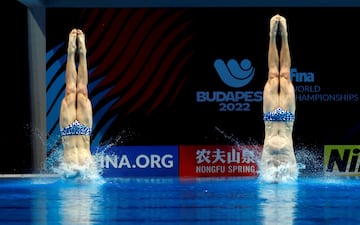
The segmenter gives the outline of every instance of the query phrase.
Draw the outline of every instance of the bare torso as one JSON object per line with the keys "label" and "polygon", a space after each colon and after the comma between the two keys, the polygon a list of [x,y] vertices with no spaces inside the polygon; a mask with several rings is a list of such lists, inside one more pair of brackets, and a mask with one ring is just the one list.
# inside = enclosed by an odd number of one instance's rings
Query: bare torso
{"label": "bare torso", "polygon": [[292,136],[293,122],[289,121],[285,122],[281,121],[265,121],[265,135],[263,149],[263,153],[262,160],[273,160],[285,163],[296,163],[294,152]]}
{"label": "bare torso", "polygon": [[91,154],[89,150],[90,148],[90,136],[86,135],[73,135],[69,136],[64,136],[62,137],[62,141],[64,149],[64,158],[65,162],[83,165],[91,159]]}

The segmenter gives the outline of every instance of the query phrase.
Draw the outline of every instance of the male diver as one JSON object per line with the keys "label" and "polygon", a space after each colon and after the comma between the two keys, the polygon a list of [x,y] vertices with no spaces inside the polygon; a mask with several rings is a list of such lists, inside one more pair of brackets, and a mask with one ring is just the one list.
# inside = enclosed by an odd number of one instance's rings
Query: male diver
{"label": "male diver", "polygon": [[[278,182],[284,180],[292,180],[297,178],[298,173],[292,138],[294,121],[295,121],[295,91],[290,76],[290,71],[291,61],[288,41],[288,37],[286,19],[279,15],[274,15],[270,21],[270,34],[268,54],[268,78],[263,90],[263,117],[265,128],[265,134],[260,165],[260,177],[264,180],[272,182]],[[281,46],[279,51],[276,38],[278,34],[281,39]]]}
{"label": "male diver", "polygon": [[[69,35],[67,54],[67,58],[65,80],[66,81],[65,96],[62,101],[59,120],[62,139],[62,143],[64,150],[64,163],[77,172],[77,167],[86,167],[91,163],[90,138],[93,120],[92,113],[92,105],[90,100],[88,97],[88,91],[87,87],[88,83],[88,75],[85,40],[85,36],[81,29],[72,29]],[[76,69],[75,58],[78,58],[78,65]]]}

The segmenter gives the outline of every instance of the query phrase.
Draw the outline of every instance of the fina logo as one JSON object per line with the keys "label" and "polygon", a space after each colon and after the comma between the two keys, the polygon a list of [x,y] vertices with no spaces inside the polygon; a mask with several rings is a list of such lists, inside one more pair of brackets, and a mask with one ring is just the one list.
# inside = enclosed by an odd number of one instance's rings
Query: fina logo
{"label": "fina logo", "polygon": [[248,84],[253,78],[255,73],[255,69],[252,65],[250,60],[246,59],[243,59],[240,64],[234,59],[230,59],[225,65],[225,63],[222,59],[218,59],[214,61],[214,66],[218,74],[223,82],[227,85],[231,87],[237,88],[242,87]]}

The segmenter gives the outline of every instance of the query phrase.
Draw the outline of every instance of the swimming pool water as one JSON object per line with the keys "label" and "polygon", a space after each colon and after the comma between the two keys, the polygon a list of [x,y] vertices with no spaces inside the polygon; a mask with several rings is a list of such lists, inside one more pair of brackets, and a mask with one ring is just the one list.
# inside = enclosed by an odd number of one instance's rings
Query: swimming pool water
{"label": "swimming pool water", "polygon": [[169,178],[104,178],[104,183],[83,183],[68,181],[58,178],[0,178],[0,224],[143,224],[170,224],[189,225],[200,224],[204,225],[225,224],[330,224],[360,224],[360,217],[357,213],[360,207],[359,180],[354,177],[300,177],[296,182],[272,184],[262,182],[255,178],[209,178],[191,179]]}

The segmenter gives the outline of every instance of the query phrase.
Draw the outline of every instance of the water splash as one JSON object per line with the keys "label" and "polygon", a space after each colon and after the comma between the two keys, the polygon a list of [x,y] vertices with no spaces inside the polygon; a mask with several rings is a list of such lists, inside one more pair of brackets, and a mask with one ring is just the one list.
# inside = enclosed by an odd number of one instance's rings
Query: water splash
{"label": "water splash", "polygon": [[[61,141],[57,146],[52,149],[50,153],[48,151],[48,155],[42,167],[41,174],[51,174],[61,179],[62,181],[78,183],[86,183],[101,184],[105,182],[102,176],[103,170],[100,163],[106,148],[103,148],[103,151],[99,151],[92,155],[90,160],[86,164],[82,165],[69,164],[65,163],[63,158],[64,150]],[[52,137],[54,139],[48,140],[47,144],[49,145],[53,142],[58,142],[60,137]]]}
{"label": "water splash", "polygon": [[58,150],[54,153],[50,155],[52,156],[48,158],[46,172],[57,175],[63,180],[73,181],[79,183],[95,183],[100,184],[105,182],[102,176],[102,169],[99,162],[101,157],[99,153],[91,156],[93,157],[85,165],[68,164],[63,161],[63,157],[62,150]]}
{"label": "water splash", "polygon": [[315,145],[307,145],[303,143],[300,143],[295,145],[295,156],[298,164],[299,172],[299,176],[305,176],[324,175],[323,170],[323,160],[322,156],[323,152],[323,149]]}
{"label": "water splash", "polygon": [[298,167],[295,165],[291,165],[288,163],[284,164],[282,164],[276,167],[274,166],[266,167],[266,169],[260,167],[260,173],[259,177],[260,181],[270,183],[284,183],[293,182],[297,180],[298,174]]}
{"label": "water splash", "polygon": [[293,182],[297,180],[298,176],[310,176],[321,174],[323,173],[323,165],[321,152],[321,148],[313,145],[307,145],[303,143],[296,144],[294,147],[297,164],[295,165],[283,164],[276,167],[265,167],[267,168],[261,167],[262,144],[256,141],[251,139],[245,140],[241,140],[236,136],[228,133],[218,127],[215,127],[215,130],[223,136],[230,144],[241,145],[253,145],[261,148],[256,150],[257,153],[256,157],[256,161],[258,170],[257,173],[259,176],[260,181],[272,183],[285,182]]}
{"label": "water splash", "polygon": [[[64,151],[60,142],[55,149],[52,149],[51,154],[49,154],[45,163],[43,172],[55,174],[62,178],[63,180],[78,183],[100,183],[100,184],[105,182],[102,176],[103,172],[103,161],[108,149],[115,145],[121,144],[133,136],[134,132],[128,130],[128,131],[123,130],[117,135],[111,137],[110,139],[106,140],[98,146],[91,146],[92,158],[88,164],[81,166],[75,165],[71,165],[64,163],[63,158]],[[55,142],[59,142],[59,137],[54,137],[55,140],[48,140],[48,143]]]}

